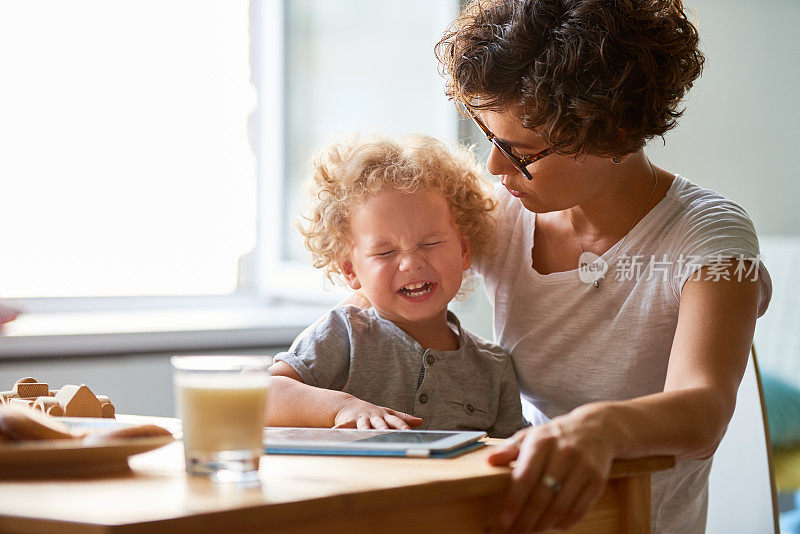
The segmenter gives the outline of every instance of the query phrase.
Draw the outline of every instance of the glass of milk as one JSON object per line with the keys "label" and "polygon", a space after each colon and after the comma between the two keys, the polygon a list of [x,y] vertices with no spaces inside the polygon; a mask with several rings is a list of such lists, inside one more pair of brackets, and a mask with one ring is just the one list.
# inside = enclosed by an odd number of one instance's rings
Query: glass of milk
{"label": "glass of milk", "polygon": [[248,356],[173,356],[171,360],[177,412],[182,421],[187,473],[208,476],[215,482],[258,482],[259,458],[263,451],[262,438],[265,416],[269,378],[268,367],[270,362],[266,357]]}

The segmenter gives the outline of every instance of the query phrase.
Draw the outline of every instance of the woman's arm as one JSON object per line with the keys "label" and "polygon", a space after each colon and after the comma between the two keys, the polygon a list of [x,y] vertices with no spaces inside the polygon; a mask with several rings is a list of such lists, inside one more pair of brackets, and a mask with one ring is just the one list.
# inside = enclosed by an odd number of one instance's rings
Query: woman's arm
{"label": "woman's arm", "polygon": [[[547,424],[517,433],[518,440],[490,455],[489,462],[495,465],[506,465],[517,458],[512,477],[512,484],[501,515],[501,522],[516,532],[534,532],[554,527],[565,528],[575,523],[587,513],[602,493],[614,458],[637,458],[654,455],[675,455],[678,459],[707,458],[713,454],[721,440],[734,409],[738,387],[745,368],[756,322],[760,282],[751,280],[737,280],[732,266],[728,272],[730,280],[706,281],[703,270],[697,280],[687,281],[682,291],[677,328],[670,355],[664,392],[624,401],[590,403]],[[544,476],[560,484],[559,492],[542,482]]]}
{"label": "woman's arm", "polygon": [[[630,458],[661,454],[675,455],[679,460],[708,458],[716,451],[734,411],[738,388],[745,370],[753,337],[758,310],[759,282],[751,280],[736,281],[731,269],[731,281],[689,281],[684,285],[677,328],[670,355],[664,393],[637,399],[632,410],[610,406],[607,412],[610,417],[620,416],[627,423],[628,433],[617,440],[618,458]],[[653,417],[662,418],[662,423],[652,421]],[[638,427],[648,430],[643,433]]]}
{"label": "woman's arm", "polygon": [[422,419],[387,408],[377,406],[357,398],[345,392],[315,387],[305,384],[295,369],[285,362],[277,361],[269,369],[271,375],[266,420],[266,426],[337,427],[350,427],[383,429],[388,428],[407,429],[422,425]]}

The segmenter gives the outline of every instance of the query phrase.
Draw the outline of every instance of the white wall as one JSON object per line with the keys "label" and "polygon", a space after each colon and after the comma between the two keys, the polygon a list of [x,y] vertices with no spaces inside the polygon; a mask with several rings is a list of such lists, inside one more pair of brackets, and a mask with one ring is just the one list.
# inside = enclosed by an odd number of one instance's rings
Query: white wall
{"label": "white wall", "polygon": [[794,206],[800,197],[800,171],[794,163],[799,141],[800,111],[796,101],[800,77],[798,30],[800,23],[800,3],[795,0],[767,0],[760,2],[741,0],[697,0],[686,2],[699,26],[702,49],[708,61],[706,70],[686,101],[687,110],[678,127],[665,136],[666,147],[658,137],[649,144],[648,153],[656,164],[673,172],[678,172],[698,184],[717,191],[742,205],[752,217],[759,234],[800,234],[800,211]]}

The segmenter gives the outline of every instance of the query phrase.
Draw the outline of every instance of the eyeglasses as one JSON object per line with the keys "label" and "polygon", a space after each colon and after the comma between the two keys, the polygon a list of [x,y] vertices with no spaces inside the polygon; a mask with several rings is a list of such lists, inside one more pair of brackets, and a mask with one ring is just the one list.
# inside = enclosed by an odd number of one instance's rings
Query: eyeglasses
{"label": "eyeglasses", "polygon": [[553,153],[552,148],[547,148],[537,153],[523,156],[521,156],[509,145],[496,137],[471,109],[461,102],[458,109],[464,114],[469,115],[487,137],[507,159],[511,161],[512,163],[521,174],[530,181],[534,179],[525,167]]}

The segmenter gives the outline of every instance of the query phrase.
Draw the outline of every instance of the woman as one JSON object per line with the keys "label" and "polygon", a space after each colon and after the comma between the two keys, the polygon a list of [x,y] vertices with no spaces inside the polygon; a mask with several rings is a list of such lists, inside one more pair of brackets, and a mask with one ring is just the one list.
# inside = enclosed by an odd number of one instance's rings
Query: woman
{"label": "woman", "polygon": [[739,206],[672,173],[654,166],[642,150],[647,140],[671,130],[681,113],[680,101],[703,70],[697,30],[686,17],[680,0],[476,0],[462,12],[435,49],[448,81],[448,93],[494,142],[486,167],[500,179],[499,254],[478,265],[494,307],[496,341],[511,352],[524,396],[553,421],[521,432],[510,443],[490,456],[493,465],[507,465],[516,458],[511,487],[499,519],[506,528],[525,532],[568,527],[583,517],[600,496],[614,459],[673,454],[678,460],[675,469],[652,476],[652,524],[654,532],[704,532],[709,465],[733,412],[737,390],[745,368],[757,316],[765,312],[771,292],[769,276],[759,261],[757,239],[750,219]]}

